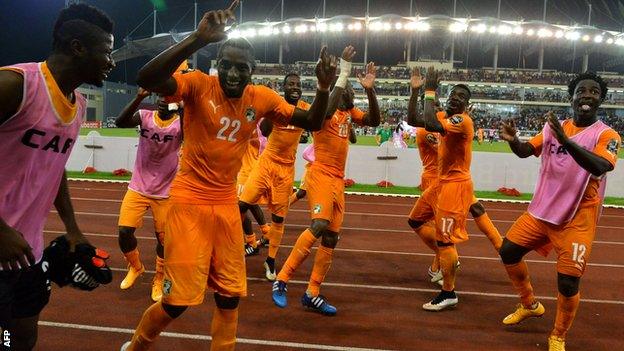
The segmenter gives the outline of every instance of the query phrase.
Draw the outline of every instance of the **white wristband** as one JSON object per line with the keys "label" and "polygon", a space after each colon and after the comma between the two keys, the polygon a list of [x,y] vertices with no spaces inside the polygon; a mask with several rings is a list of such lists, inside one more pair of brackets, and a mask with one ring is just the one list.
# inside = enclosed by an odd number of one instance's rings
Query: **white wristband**
{"label": "white wristband", "polygon": [[336,81],[335,87],[336,86],[344,89],[346,87],[347,81],[351,71],[352,67],[352,63],[341,58],[340,61],[340,73]]}

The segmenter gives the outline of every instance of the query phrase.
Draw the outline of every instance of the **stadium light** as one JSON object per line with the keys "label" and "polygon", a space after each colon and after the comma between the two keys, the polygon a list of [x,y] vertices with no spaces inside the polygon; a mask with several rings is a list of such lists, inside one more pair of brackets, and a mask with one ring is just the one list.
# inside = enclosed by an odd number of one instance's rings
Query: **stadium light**
{"label": "stadium light", "polygon": [[486,30],[487,29],[485,24],[482,23],[471,27],[471,31],[478,33],[484,33]]}
{"label": "stadium light", "polygon": [[239,38],[241,37],[241,33],[238,29],[234,29],[228,33],[228,38],[232,39],[235,38]]}
{"label": "stadium light", "polygon": [[317,27],[314,25],[310,25],[309,27],[309,31],[311,32],[315,32],[317,31]]}
{"label": "stadium light", "polygon": [[506,25],[500,25],[498,28],[498,34],[503,35],[508,35],[512,33],[513,31],[511,27]]}
{"label": "stadium light", "polygon": [[308,25],[302,24],[300,25],[295,26],[295,33],[306,33],[308,29],[307,26]]}
{"label": "stadium light", "polygon": [[397,22],[395,25],[395,29],[400,30],[403,28],[403,24],[401,22]]}
{"label": "stadium light", "polygon": [[526,33],[528,37],[529,36],[533,36],[535,33],[534,29],[528,29]]}
{"label": "stadium light", "polygon": [[615,41],[611,38],[608,38],[606,41],[607,44],[613,44],[614,42]]}
{"label": "stadium light", "polygon": [[549,29],[543,28],[542,28],[538,30],[537,35],[537,36],[541,38],[545,38],[552,37],[553,33]]}
{"label": "stadium light", "polygon": [[362,23],[360,22],[355,22],[353,25],[353,29],[357,31],[361,30],[362,28]]}
{"label": "stadium light", "polygon": [[562,38],[564,35],[563,31],[561,30],[557,30],[554,35],[557,38]]}
{"label": "stadium light", "polygon": [[624,46],[624,39],[620,38],[618,38],[615,42],[616,45],[620,46]]}
{"label": "stadium light", "polygon": [[521,26],[517,26],[513,29],[513,33],[517,35],[519,35],[523,34],[524,31],[522,27]]}
{"label": "stadium light", "polygon": [[343,30],[343,28],[344,28],[342,23],[338,22],[339,23],[333,23],[329,25],[329,30],[332,32],[339,32]]}
{"label": "stadium light", "polygon": [[590,36],[588,35],[584,35],[582,38],[582,40],[586,42],[590,40]]}
{"label": "stadium light", "polygon": [[493,34],[497,33],[498,29],[496,26],[491,26],[489,29],[489,33]]}
{"label": "stadium light", "polygon": [[323,22],[319,22],[321,23],[318,23],[316,27],[319,32],[326,32],[327,30],[327,24]]}
{"label": "stadium light", "polygon": [[594,38],[594,42],[598,43],[602,43],[603,39],[604,39],[602,35],[598,35]]}
{"label": "stadium light", "polygon": [[581,36],[579,32],[573,31],[575,32],[568,32],[565,34],[565,38],[572,41],[576,41],[576,40],[580,39]]}
{"label": "stadium light", "polygon": [[384,22],[383,25],[383,30],[385,31],[389,31],[392,27],[390,23],[386,22]]}
{"label": "stadium light", "polygon": [[248,38],[252,38],[256,36],[256,30],[252,28],[246,30],[241,33],[243,37]]}
{"label": "stadium light", "polygon": [[418,31],[429,31],[431,26],[430,25],[429,23],[423,21],[419,21],[414,24],[414,28]]}
{"label": "stadium light", "polygon": [[464,23],[459,22],[455,22],[449,25],[449,31],[453,32],[454,33],[464,32],[468,29],[468,25]]}
{"label": "stadium light", "polygon": [[291,30],[290,26],[286,25],[283,27],[282,28],[282,33],[287,34],[288,34],[292,31]]}
{"label": "stadium light", "polygon": [[273,28],[270,26],[264,26],[263,28],[259,29],[258,33],[259,35],[264,37],[269,36],[273,33]]}
{"label": "stadium light", "polygon": [[381,22],[377,21],[370,24],[370,29],[373,31],[379,31],[383,29],[383,24]]}

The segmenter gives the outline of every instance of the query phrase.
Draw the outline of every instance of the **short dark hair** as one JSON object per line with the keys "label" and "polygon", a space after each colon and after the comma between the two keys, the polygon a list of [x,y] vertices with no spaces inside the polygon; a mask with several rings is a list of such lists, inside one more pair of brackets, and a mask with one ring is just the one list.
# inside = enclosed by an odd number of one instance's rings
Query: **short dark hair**
{"label": "short dark hair", "polygon": [[286,84],[287,79],[291,77],[295,77],[300,78],[299,74],[295,73],[296,72],[293,72],[289,73],[284,77],[283,82],[283,86],[287,85]]}
{"label": "short dark hair", "polygon": [[73,4],[66,8],[60,11],[59,15],[55,23],[53,33],[53,49],[67,50],[72,40],[77,39],[87,46],[93,46],[100,38],[100,30],[108,34],[112,34],[114,25],[112,20],[101,10],[93,6],[81,3],[77,4]]}
{"label": "short dark hair", "polygon": [[607,84],[602,78],[602,77],[598,75],[594,72],[588,72],[582,73],[578,75],[573,79],[570,82],[568,86],[568,92],[571,98],[573,97],[576,87],[580,81],[585,80],[592,80],[598,83],[601,89],[601,101],[604,101],[606,97],[608,89]]}
{"label": "short dark hair", "polygon": [[221,44],[218,50],[217,55],[217,61],[223,57],[223,53],[224,49],[228,47],[232,47],[248,51],[250,55],[250,63],[254,69],[255,65],[255,50],[252,44],[245,38],[240,37],[238,38],[232,38],[227,40]]}
{"label": "short dark hair", "polygon": [[460,83],[453,86],[452,90],[456,88],[460,88],[465,89],[468,93],[468,99],[472,98],[471,97],[471,92],[468,86]]}

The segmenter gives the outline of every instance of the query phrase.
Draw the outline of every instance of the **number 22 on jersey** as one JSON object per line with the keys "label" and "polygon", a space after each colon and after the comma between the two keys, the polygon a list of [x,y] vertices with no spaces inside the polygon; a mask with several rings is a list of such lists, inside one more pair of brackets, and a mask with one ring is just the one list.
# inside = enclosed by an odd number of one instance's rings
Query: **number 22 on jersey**
{"label": "number 22 on jersey", "polygon": [[231,119],[227,116],[223,116],[220,120],[221,127],[217,134],[217,139],[225,140],[231,142],[237,142],[236,135],[240,129],[241,125],[240,120],[236,119]]}

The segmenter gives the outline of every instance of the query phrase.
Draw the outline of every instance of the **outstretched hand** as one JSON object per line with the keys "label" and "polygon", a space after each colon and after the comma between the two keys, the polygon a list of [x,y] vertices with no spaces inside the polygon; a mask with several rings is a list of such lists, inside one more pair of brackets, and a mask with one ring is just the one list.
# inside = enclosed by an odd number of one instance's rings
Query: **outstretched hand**
{"label": "outstretched hand", "polygon": [[509,119],[506,121],[501,122],[501,126],[499,132],[500,137],[504,140],[508,142],[510,142],[514,141],[516,137],[517,131],[514,120],[513,119]]}
{"label": "outstretched hand", "polygon": [[552,111],[548,111],[545,117],[550,128],[550,129],[560,144],[564,144],[565,142],[568,138],[565,133],[561,124],[557,118]]}
{"label": "outstretched hand", "polygon": [[365,69],[365,73],[364,74],[360,73],[358,75],[358,79],[360,83],[364,89],[373,89],[376,76],[376,67],[373,62],[370,62],[366,65]]}
{"label": "outstretched hand", "polygon": [[235,19],[234,11],[239,4],[239,0],[233,0],[229,7],[224,10],[214,10],[206,12],[201,19],[195,32],[195,35],[201,40],[207,44],[210,43],[218,42],[227,38],[227,34],[225,31],[225,27],[229,19],[230,20],[234,21]]}
{"label": "outstretched hand", "polygon": [[319,59],[316,66],[315,71],[319,87],[320,88],[325,90],[329,90],[330,86],[335,79],[336,75],[337,65],[338,61],[336,57],[327,53],[327,46],[322,46]]}
{"label": "outstretched hand", "polygon": [[345,47],[342,53],[341,58],[346,61],[351,62],[356,53],[355,49],[353,46],[349,45]]}
{"label": "outstretched hand", "polygon": [[420,70],[418,67],[414,67],[412,70],[411,74],[410,83],[412,90],[412,91],[416,91],[420,89],[425,83],[425,77],[424,77],[420,74]]}
{"label": "outstretched hand", "polygon": [[432,66],[430,66],[427,71],[425,85],[425,90],[433,90],[433,91],[437,90],[441,78],[440,76],[440,72],[439,72]]}

